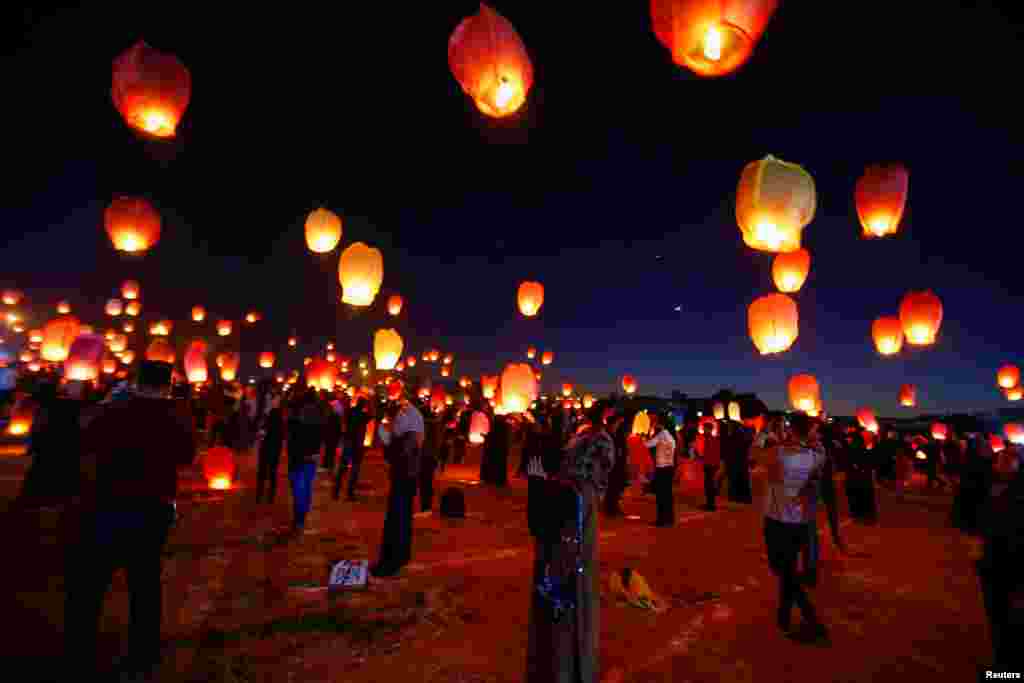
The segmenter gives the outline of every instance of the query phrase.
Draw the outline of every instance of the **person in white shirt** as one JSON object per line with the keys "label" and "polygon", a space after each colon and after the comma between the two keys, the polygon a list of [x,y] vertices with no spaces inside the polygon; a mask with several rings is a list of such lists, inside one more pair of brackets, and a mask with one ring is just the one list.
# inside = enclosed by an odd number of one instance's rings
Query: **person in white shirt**
{"label": "person in white shirt", "polygon": [[655,525],[659,527],[671,527],[674,523],[674,507],[673,492],[675,440],[669,432],[662,424],[662,419],[657,415],[651,415],[651,429],[655,436],[644,444],[648,448],[655,448],[655,465],[654,488],[656,496],[657,517]]}

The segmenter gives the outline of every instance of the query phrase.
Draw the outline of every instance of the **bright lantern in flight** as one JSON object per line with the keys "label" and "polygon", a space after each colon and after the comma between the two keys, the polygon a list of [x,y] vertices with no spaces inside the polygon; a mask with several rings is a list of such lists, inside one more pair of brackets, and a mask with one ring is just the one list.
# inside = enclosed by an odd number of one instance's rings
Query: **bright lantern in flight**
{"label": "bright lantern in flight", "polygon": [[43,329],[43,339],[40,350],[40,354],[44,360],[51,362],[62,362],[67,359],[72,343],[79,334],[81,325],[77,318],[69,315],[59,317],[47,323]]}
{"label": "bright lantern in flight", "polygon": [[274,367],[275,357],[272,352],[262,352],[259,356],[259,367],[267,369]]}
{"label": "bright lantern in flight", "polygon": [[393,316],[397,316],[401,313],[403,306],[403,300],[401,296],[396,294],[389,297],[387,305],[388,313]]}
{"label": "bright lantern in flight", "polygon": [[526,364],[508,364],[502,373],[500,386],[501,404],[507,413],[521,413],[527,411],[537,396],[537,385],[532,368]]}
{"label": "bright lantern in flight", "polygon": [[206,357],[207,347],[206,343],[201,340],[194,340],[189,345],[185,353],[184,360],[184,366],[188,382],[193,383],[202,383],[208,380],[208,371]]}
{"label": "bright lantern in flight", "polygon": [[84,334],[76,337],[70,347],[64,364],[65,378],[69,380],[88,381],[96,380],[100,373],[100,365],[103,358],[104,346],[104,340],[102,336],[93,334]]}
{"label": "bright lantern in flight", "polygon": [[906,203],[909,177],[907,169],[901,164],[893,165],[874,165],[867,168],[864,174],[857,182],[855,190],[855,201],[864,236],[871,238],[880,238],[896,233],[903,215]]}
{"label": "bright lantern in flight", "polygon": [[800,374],[792,377],[788,384],[788,390],[790,401],[794,409],[807,413],[819,412],[821,408],[820,388],[815,376],[808,374]]}
{"label": "bright lantern in flight", "polygon": [[910,292],[904,296],[900,306],[899,313],[905,336],[908,343],[912,345],[923,346],[934,344],[943,318],[943,308],[940,300],[931,290],[918,292]]}
{"label": "bright lantern in flight", "polygon": [[122,297],[126,300],[131,301],[139,299],[140,287],[138,282],[133,280],[127,280],[122,285]]}
{"label": "bright lantern in flight", "polygon": [[531,346],[527,348],[527,357],[530,361],[531,360],[535,359],[537,351],[535,347]]}
{"label": "bright lantern in flight", "polygon": [[217,323],[216,328],[217,332],[219,336],[229,336],[232,331],[232,325],[231,321],[226,320],[222,320]]}
{"label": "bright lantern in flight", "polygon": [[626,394],[634,394],[637,389],[637,383],[636,378],[629,374],[625,374],[622,378],[621,383],[623,390]]}
{"label": "bright lantern in flight", "polygon": [[900,389],[899,395],[899,399],[901,406],[908,407],[916,407],[916,387],[912,384],[903,384]]}
{"label": "bright lantern in flight", "polygon": [[131,128],[155,138],[173,138],[179,122],[189,104],[191,92],[191,80],[189,71],[175,55],[154,50],[143,41],[139,41],[114,60],[111,93],[114,105],[125,121]]}
{"label": "bright lantern in flight", "polygon": [[403,341],[398,332],[393,329],[383,329],[376,332],[374,338],[374,353],[376,366],[378,370],[393,370],[401,355],[403,348]]}
{"label": "bright lantern in flight", "polygon": [[771,252],[791,252],[800,249],[802,230],[813,219],[816,208],[816,193],[814,181],[808,172],[798,165],[780,160],[770,155],[761,160],[750,163],[743,169],[737,190],[736,207],[736,217],[745,243],[754,249]]}
{"label": "bright lantern in flight", "polygon": [[798,337],[799,329],[799,316],[796,302],[787,295],[778,293],[759,297],[748,307],[748,327],[751,338],[755,346],[762,355],[766,355],[783,352],[789,349]]}
{"label": "bright lantern in flight", "polygon": [[518,306],[521,313],[527,317],[533,317],[539,312],[544,300],[544,287],[540,283],[527,281],[522,283],[518,289],[517,296]]}
{"label": "bright lantern in flight", "polygon": [[1017,445],[1024,445],[1024,425],[1017,423],[1007,423],[1004,427],[1004,433],[1009,441]]}
{"label": "bright lantern in flight", "polygon": [[862,428],[877,435],[879,427],[874,411],[870,408],[864,407],[857,410],[856,415],[858,422]]}
{"label": "bright lantern in flight", "polygon": [[1020,384],[1020,378],[1021,376],[1019,368],[1015,365],[1007,364],[998,369],[997,376],[997,380],[1000,387],[1004,389],[1010,389],[1016,387]]}
{"label": "bright lantern in flight", "polygon": [[193,322],[202,322],[205,320],[206,314],[204,307],[200,306],[195,306],[192,308],[191,315]]}
{"label": "bright lantern in flight", "polygon": [[119,299],[111,299],[106,302],[105,311],[108,316],[115,317],[120,316],[123,312],[123,302]]}
{"label": "bright lantern in flight", "polygon": [[342,252],[339,263],[339,280],[342,287],[342,302],[354,306],[369,306],[377,295],[381,286],[383,277],[383,258],[380,251],[361,242],[356,242]]}
{"label": "bright lantern in flight", "polygon": [[548,350],[544,352],[541,359],[542,365],[548,365],[552,364],[554,356],[553,351]]}
{"label": "bright lantern in flight", "polygon": [[884,356],[896,355],[901,350],[904,342],[904,335],[903,326],[899,318],[892,316],[884,316],[875,320],[872,325],[872,336],[878,353]]}
{"label": "bright lantern in flight", "polygon": [[318,208],[310,213],[305,222],[305,235],[308,248],[315,253],[327,253],[331,251],[339,244],[342,234],[342,221],[336,214],[326,208]]}
{"label": "bright lantern in flight", "polygon": [[[159,213],[146,199],[122,196],[115,199],[106,209],[104,215],[105,228],[115,249],[127,253],[143,253],[156,244],[160,238],[161,228],[161,219]],[[125,295],[126,300],[135,298]]]}
{"label": "bright lantern in flight", "polygon": [[810,252],[802,248],[792,252],[777,253],[773,261],[772,272],[774,283],[779,291],[785,293],[794,293],[800,290],[808,277],[810,265]]}

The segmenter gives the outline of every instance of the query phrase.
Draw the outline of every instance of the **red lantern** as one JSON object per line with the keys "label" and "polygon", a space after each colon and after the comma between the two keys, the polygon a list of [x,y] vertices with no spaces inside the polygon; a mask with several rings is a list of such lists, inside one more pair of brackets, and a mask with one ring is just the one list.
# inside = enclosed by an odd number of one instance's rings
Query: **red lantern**
{"label": "red lantern", "polygon": [[1007,364],[998,369],[997,378],[999,386],[1004,389],[1011,389],[1020,385],[1020,371],[1018,367],[1014,365]]}
{"label": "red lantern", "polygon": [[185,353],[184,360],[184,366],[188,382],[193,383],[202,383],[208,380],[208,373],[206,357],[207,347],[206,343],[201,340],[194,340],[189,345]]}
{"label": "red lantern", "polygon": [[209,449],[204,455],[202,464],[204,475],[208,482],[209,488],[219,490],[231,489],[235,470],[234,454],[230,449],[223,446],[216,446]]}
{"label": "red lantern", "polygon": [[991,434],[989,439],[990,447],[994,453],[999,453],[1005,450],[1005,443],[1002,437],[995,434]]}
{"label": "red lantern", "polygon": [[1008,440],[1015,445],[1024,445],[1024,425],[1017,423],[1007,423],[1004,427],[1004,432]]}
{"label": "red lantern", "polygon": [[486,436],[490,430],[490,424],[486,414],[477,410],[471,416],[469,428],[469,442],[476,444],[480,444],[484,442]]}
{"label": "red lantern", "polygon": [[217,332],[219,336],[229,336],[232,331],[232,325],[231,321],[226,320],[222,320],[217,323],[216,328]]}
{"label": "red lantern", "polygon": [[552,351],[545,351],[542,355],[542,365],[548,365],[552,364],[554,356]]}
{"label": "red lantern", "polygon": [[784,293],[794,293],[800,290],[808,277],[810,265],[810,253],[802,248],[792,252],[785,252],[777,254],[774,259],[772,268],[773,280],[778,290]]}
{"label": "red lantern", "polygon": [[306,368],[307,385],[315,388],[329,391],[333,389],[337,379],[338,370],[336,366],[320,358],[310,361]]}
{"label": "red lantern", "polygon": [[259,366],[262,368],[271,368],[274,366],[275,358],[274,354],[271,352],[262,352],[259,357]]}
{"label": "red lantern", "polygon": [[403,390],[403,385],[401,381],[397,380],[393,380],[388,385],[388,396],[389,400],[396,401],[401,398]]}
{"label": "red lantern", "polygon": [[863,228],[865,237],[883,237],[896,233],[905,208],[908,186],[908,170],[899,163],[891,166],[881,165],[869,166],[856,184],[855,197],[858,215]]}
{"label": "red lantern", "polygon": [[900,318],[908,344],[922,346],[930,345],[934,343],[943,318],[943,308],[940,300],[931,290],[920,292],[909,292],[903,299],[900,306]]}
{"label": "red lantern", "polygon": [[905,384],[901,386],[899,397],[900,404],[905,407],[912,407],[916,406],[916,387],[912,384]]}
{"label": "red lantern", "polygon": [[114,105],[128,125],[136,130],[157,138],[169,138],[174,136],[177,126],[189,103],[191,87],[190,73],[180,60],[172,54],[159,52],[140,40],[114,60],[111,92]]}
{"label": "red lantern", "polygon": [[[127,253],[143,253],[156,244],[160,238],[161,228],[161,218],[155,208],[146,199],[122,196],[115,199],[107,208],[104,215],[105,228],[115,249]],[[128,300],[134,298],[123,292]]]}
{"label": "red lantern", "polygon": [[945,424],[938,422],[931,424],[931,434],[934,440],[946,440],[948,437],[948,428]]}
{"label": "red lantern", "polygon": [[884,356],[894,355],[902,349],[904,338],[903,326],[899,318],[891,316],[884,316],[875,320],[872,325],[872,336],[878,353]]}
{"label": "red lantern", "polygon": [[755,346],[762,355],[780,353],[789,349],[798,337],[799,329],[799,316],[796,302],[786,295],[777,293],[759,297],[748,307],[748,325],[750,335]]}
{"label": "red lantern", "polygon": [[397,316],[401,313],[403,306],[403,300],[401,296],[396,294],[391,296],[388,300],[387,306],[389,314],[393,316]]}
{"label": "red lantern", "polygon": [[535,347],[531,346],[527,348],[527,357],[530,361],[531,360],[535,359],[537,351]]}
{"label": "red lantern", "polygon": [[2,300],[4,304],[11,306],[17,305],[21,301],[23,294],[17,290],[4,290],[2,296]]}
{"label": "red lantern", "polygon": [[495,398],[499,379],[497,376],[489,376],[485,375],[481,377],[481,388],[482,394],[485,399],[491,399]]}
{"label": "red lantern", "polygon": [[[173,347],[163,338],[155,338],[146,350],[146,359],[150,361],[166,362],[172,364],[175,362],[176,355]],[[122,361],[124,360],[122,355]]]}
{"label": "red lantern", "polygon": [[621,384],[623,389],[626,394],[634,394],[637,389],[637,383],[634,377],[629,374],[625,374],[622,378]]}
{"label": "red lantern", "polygon": [[103,336],[87,334],[78,336],[71,345],[64,366],[65,378],[69,380],[90,381],[98,379],[105,346]]}
{"label": "red lantern", "polygon": [[562,388],[562,393],[564,397],[568,397],[572,395],[573,389],[573,385],[570,383],[563,383]]}
{"label": "red lantern", "polygon": [[879,425],[877,419],[873,410],[865,407],[857,410],[856,415],[858,422],[862,428],[877,435],[879,429]]}

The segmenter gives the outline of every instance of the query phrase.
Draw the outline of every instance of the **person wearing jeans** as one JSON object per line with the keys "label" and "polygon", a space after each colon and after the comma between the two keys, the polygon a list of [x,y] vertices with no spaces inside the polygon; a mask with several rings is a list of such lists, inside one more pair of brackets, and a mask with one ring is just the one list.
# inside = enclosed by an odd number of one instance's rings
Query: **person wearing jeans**
{"label": "person wearing jeans", "polygon": [[324,439],[325,416],[321,408],[315,390],[311,389],[298,398],[289,418],[288,452],[289,480],[291,485],[294,513],[293,532],[301,533],[304,528],[306,517],[312,505],[313,481],[315,477],[319,452]]}
{"label": "person wearing jeans", "polygon": [[306,517],[312,505],[313,487],[317,466],[315,462],[304,462],[294,468],[290,468],[288,474],[291,487],[293,501],[294,525],[298,531],[304,528]]}
{"label": "person wearing jeans", "polygon": [[651,418],[651,428],[655,436],[644,444],[646,448],[655,448],[655,465],[654,488],[656,496],[657,515],[655,525],[661,527],[669,527],[674,525],[674,508],[673,491],[675,440],[668,431],[661,424],[661,417],[654,414]]}

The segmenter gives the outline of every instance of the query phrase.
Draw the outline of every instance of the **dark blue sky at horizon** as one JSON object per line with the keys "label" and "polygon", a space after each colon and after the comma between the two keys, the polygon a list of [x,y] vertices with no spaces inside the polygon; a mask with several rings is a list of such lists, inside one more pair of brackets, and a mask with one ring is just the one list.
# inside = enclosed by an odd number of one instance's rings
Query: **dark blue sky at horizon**
{"label": "dark blue sky at horizon", "polygon": [[[610,391],[623,371],[636,375],[643,393],[708,395],[723,387],[756,392],[774,408],[786,407],[786,379],[801,371],[818,376],[829,412],[848,415],[860,404],[894,416],[900,383],[919,385],[919,413],[993,409],[1007,405],[995,385],[995,369],[1004,362],[1022,362],[1016,313],[1021,299],[1019,198],[1024,142],[1006,90],[1022,54],[1019,19],[987,3],[973,10],[937,7],[929,35],[909,35],[915,12],[869,1],[827,12],[784,0],[752,62],[732,78],[702,82],[672,65],[650,31],[645,7],[583,17],[494,2],[517,27],[533,57],[538,80],[523,115],[508,123],[484,121],[460,93],[443,60],[446,37],[475,2],[445,12],[423,9],[376,42],[359,30],[373,19],[323,21],[311,11],[275,27],[275,17],[181,16],[170,19],[89,9],[29,15],[23,45],[5,61],[20,74],[12,169],[19,169],[0,213],[7,235],[2,286],[18,286],[40,305],[65,297],[95,314],[127,276],[142,281],[145,311],[184,321],[195,302],[235,319],[255,305],[267,318],[244,342],[247,352],[283,347],[291,329],[307,342],[306,355],[329,336],[348,352],[370,352],[372,330],[386,323],[382,299],[397,290],[408,306],[396,325],[411,352],[433,345],[456,354],[455,375],[478,375],[523,356],[528,345],[555,349],[556,363],[545,370],[545,387],[568,379],[595,391]],[[816,219],[803,231],[812,273],[798,296],[801,335],[789,353],[760,357],[747,336],[746,308],[755,297],[772,291],[771,256],[744,247],[733,214],[736,182],[743,165],[768,153],[804,165],[816,179],[819,201]],[[178,54],[193,72],[193,101],[176,144],[139,142],[126,130],[109,103],[109,61],[139,36]],[[318,258],[305,249],[301,226],[307,212],[322,202],[345,217],[343,246],[360,239],[384,250],[385,279],[380,301],[353,320],[337,302],[337,254]],[[911,170],[909,207],[899,236],[886,241],[862,241],[852,200],[853,185],[867,163],[900,160]],[[905,291],[932,287],[944,303],[945,317],[937,346],[880,359],[870,341],[871,320],[895,312]],[[102,209],[118,193],[142,193],[157,204],[165,221],[162,241],[148,256],[127,261],[114,254],[102,229]],[[546,301],[538,320],[524,320],[515,310],[515,288],[525,278],[545,283]],[[988,50],[985,72],[958,59],[975,48]],[[104,28],[80,37],[73,29],[87,20]],[[599,35],[604,51],[585,47]],[[415,71],[406,84],[395,73]]]}

